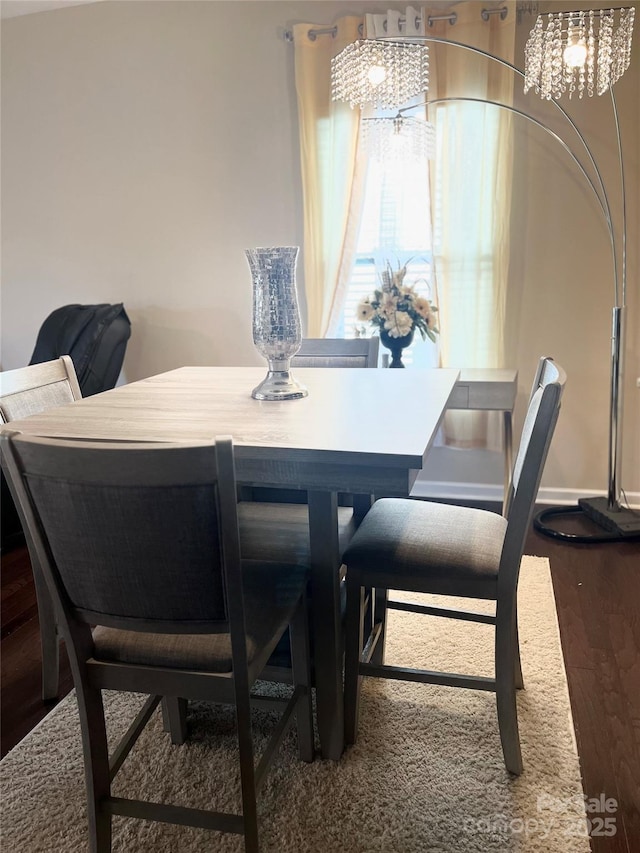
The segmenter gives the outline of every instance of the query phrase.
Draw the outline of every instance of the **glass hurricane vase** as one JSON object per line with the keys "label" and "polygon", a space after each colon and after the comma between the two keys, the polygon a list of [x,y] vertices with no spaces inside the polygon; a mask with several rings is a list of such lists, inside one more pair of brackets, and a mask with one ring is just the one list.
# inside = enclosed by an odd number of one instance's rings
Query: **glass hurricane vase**
{"label": "glass hurricane vase", "polygon": [[272,401],[296,399],[308,396],[308,391],[292,377],[290,370],[290,360],[300,349],[302,337],[301,322],[298,304],[295,276],[298,246],[245,249],[253,281],[253,338],[255,346],[268,363],[267,377],[252,392],[252,398]]}

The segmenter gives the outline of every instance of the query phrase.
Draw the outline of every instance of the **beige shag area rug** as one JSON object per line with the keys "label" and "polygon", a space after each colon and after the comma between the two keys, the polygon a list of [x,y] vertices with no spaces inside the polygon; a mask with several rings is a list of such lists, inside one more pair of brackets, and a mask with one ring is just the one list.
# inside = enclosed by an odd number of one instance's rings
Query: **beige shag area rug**
{"label": "beige shag area rug", "polygon": [[[581,784],[548,562],[542,558],[524,557],[520,590],[520,627],[525,690],[519,693],[519,713],[525,770],[521,778],[511,778],[503,766],[493,693],[366,679],[363,692],[359,741],[336,763],[318,758],[310,765],[298,762],[293,732],[287,737],[260,799],[262,850],[266,853],[420,853],[431,851],[535,851],[570,853],[589,850]],[[2,761],[1,842],[7,853],[71,852],[88,850],[85,816],[85,795],[76,701],[72,692]],[[118,775],[113,792],[200,807],[237,809],[239,800],[233,709],[196,704],[190,707],[191,738],[185,746],[171,746],[158,710]],[[387,660],[405,664],[492,675],[492,627],[392,612]],[[224,853],[244,850],[240,837],[115,817],[113,851],[173,853]],[[125,730],[141,697],[105,694],[111,737]],[[256,712],[257,743],[273,717]]]}

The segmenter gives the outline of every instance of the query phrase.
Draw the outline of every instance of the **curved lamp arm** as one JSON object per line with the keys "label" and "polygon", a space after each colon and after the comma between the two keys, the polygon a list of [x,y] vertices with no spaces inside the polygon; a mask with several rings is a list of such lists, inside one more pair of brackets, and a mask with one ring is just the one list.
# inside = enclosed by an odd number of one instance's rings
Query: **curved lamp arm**
{"label": "curved lamp arm", "polygon": [[[556,99],[549,99],[551,104],[560,112],[576,134],[580,141],[596,176],[599,190],[596,194],[599,198],[611,238],[614,281],[614,307],[624,307],[626,298],[626,210],[623,160],[618,116],[613,89],[610,88],[620,164],[623,224],[622,231],[622,253],[621,276],[618,267],[618,255],[609,199],[600,170],[584,135],[564,107]],[[510,70],[524,79],[524,71],[512,63],[478,47],[436,36],[418,36],[401,39],[402,43],[436,43],[456,47],[484,57]],[[578,163],[586,177],[585,170],[577,157],[562,140],[540,121],[539,125],[557,138],[572,155],[574,161]],[[380,37],[376,40],[388,42],[401,41],[397,37]],[[520,114],[535,121],[534,117],[521,110]],[[595,183],[588,178],[590,184],[595,192]],[[400,113],[413,107],[400,108]],[[482,99],[477,100],[488,103]]]}
{"label": "curved lamp arm", "polygon": [[582,163],[570,147],[559,135],[540,120],[526,112],[516,107],[489,99],[464,96],[451,96],[453,97],[427,98],[423,102],[399,109],[399,114],[424,106],[430,106],[442,103],[459,102],[468,102],[494,106],[508,111],[526,119],[542,129],[558,142],[571,158],[580,171],[594,195],[599,205],[606,222],[613,254],[615,258],[615,244],[613,227],[609,208],[599,193],[596,185]]}
{"label": "curved lamp arm", "polygon": [[[621,242],[620,269],[618,263],[618,250],[608,194],[598,165],[584,135],[571,117],[557,100],[549,99],[553,105],[564,117],[580,140],[596,178],[595,183],[570,146],[556,133],[539,120],[525,111],[512,106],[480,98],[452,98],[426,99],[422,103],[399,109],[401,113],[420,106],[447,101],[472,101],[491,104],[508,110],[529,120],[550,134],[569,154],[578,167],[599,202],[609,234],[612,255],[614,286],[614,302],[612,324],[612,332],[608,467],[609,473],[606,509],[611,516],[620,510],[620,456],[622,413],[622,371],[624,320],[624,310],[626,303],[626,199],[622,145],[618,113],[613,90],[610,86],[611,99],[618,152],[620,175],[621,221],[622,230]],[[436,43],[453,46],[484,57],[510,70],[524,79],[525,73],[512,63],[478,47],[436,36],[421,36],[401,39],[405,43]],[[381,37],[385,41],[398,41],[398,37]]]}

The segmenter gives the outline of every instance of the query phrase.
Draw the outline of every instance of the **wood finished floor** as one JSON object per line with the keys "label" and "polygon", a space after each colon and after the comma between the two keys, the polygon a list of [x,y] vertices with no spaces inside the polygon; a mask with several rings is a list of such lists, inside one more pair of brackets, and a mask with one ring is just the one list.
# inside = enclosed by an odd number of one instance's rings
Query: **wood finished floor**
{"label": "wood finished floor", "polygon": [[[640,542],[578,545],[564,543],[530,532],[525,553],[550,557],[551,569],[585,795],[594,799],[603,794],[618,801],[615,836],[592,836],[591,843],[593,853],[637,853],[640,849]],[[1,750],[3,756],[39,722],[56,702],[44,704],[40,697],[40,655],[37,613],[28,555],[23,546],[2,554],[1,725]],[[62,649],[61,697],[67,694],[72,685],[66,657]],[[567,531],[579,521],[565,521],[558,525]]]}

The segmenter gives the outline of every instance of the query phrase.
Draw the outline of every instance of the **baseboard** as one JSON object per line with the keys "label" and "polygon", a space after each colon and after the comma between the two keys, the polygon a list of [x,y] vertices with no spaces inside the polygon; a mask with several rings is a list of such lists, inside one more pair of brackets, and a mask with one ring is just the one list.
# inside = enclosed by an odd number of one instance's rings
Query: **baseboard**
{"label": "baseboard", "polygon": [[[489,501],[501,503],[503,496],[503,490],[501,485],[485,483],[471,483],[417,480],[411,492],[412,496],[423,498],[432,498],[467,501]],[[539,490],[537,502],[541,504],[547,504],[552,506],[577,504],[580,498],[593,497],[597,492],[593,491],[562,489],[544,487]],[[631,509],[640,509],[640,492],[627,492],[625,496],[625,502]]]}
{"label": "baseboard", "polygon": [[[600,495],[606,495],[605,490],[576,490],[562,489],[540,488],[538,495],[537,502],[552,505],[567,505],[576,504],[580,498],[588,498]],[[640,492],[626,492],[622,497],[621,503],[632,509],[640,509]]]}

